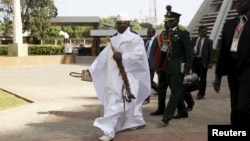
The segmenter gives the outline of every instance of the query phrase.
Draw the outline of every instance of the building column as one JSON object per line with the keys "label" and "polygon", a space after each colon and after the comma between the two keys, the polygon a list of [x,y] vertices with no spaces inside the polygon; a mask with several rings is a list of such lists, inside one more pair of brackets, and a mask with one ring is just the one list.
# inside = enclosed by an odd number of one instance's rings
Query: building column
{"label": "building column", "polygon": [[28,46],[27,44],[23,44],[22,29],[21,12],[20,4],[20,0],[12,0],[13,4],[13,43],[11,44],[9,44],[8,51],[8,55],[11,56],[28,56]]}

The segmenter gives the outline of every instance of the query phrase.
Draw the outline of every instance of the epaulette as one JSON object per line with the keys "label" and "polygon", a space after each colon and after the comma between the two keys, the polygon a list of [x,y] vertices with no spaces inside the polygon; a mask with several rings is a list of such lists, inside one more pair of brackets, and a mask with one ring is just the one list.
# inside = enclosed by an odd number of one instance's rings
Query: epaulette
{"label": "epaulette", "polygon": [[182,31],[186,31],[186,27],[182,26],[183,25],[178,25],[178,29]]}

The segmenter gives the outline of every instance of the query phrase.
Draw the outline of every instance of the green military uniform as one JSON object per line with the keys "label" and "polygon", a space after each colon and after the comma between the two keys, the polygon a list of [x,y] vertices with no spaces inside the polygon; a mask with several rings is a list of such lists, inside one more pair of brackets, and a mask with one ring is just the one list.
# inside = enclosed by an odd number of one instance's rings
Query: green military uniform
{"label": "green military uniform", "polygon": [[[173,116],[176,109],[177,107],[177,113],[180,115],[188,115],[186,107],[184,102],[183,89],[183,85],[184,75],[181,71],[181,64],[185,62],[185,68],[190,70],[192,68],[193,56],[193,48],[191,43],[190,36],[189,32],[183,27],[182,26],[178,26],[174,28],[173,29],[172,27],[173,31],[169,30],[169,31],[165,33],[165,44],[166,48],[161,50],[160,58],[159,61],[158,66],[160,66],[163,62],[165,58],[167,59],[166,70],[166,75],[169,86],[171,90],[171,93],[170,98],[164,113],[164,118],[171,120]],[[167,16],[168,16],[168,20],[172,20],[176,18],[179,18],[180,14],[173,12],[169,12]]]}

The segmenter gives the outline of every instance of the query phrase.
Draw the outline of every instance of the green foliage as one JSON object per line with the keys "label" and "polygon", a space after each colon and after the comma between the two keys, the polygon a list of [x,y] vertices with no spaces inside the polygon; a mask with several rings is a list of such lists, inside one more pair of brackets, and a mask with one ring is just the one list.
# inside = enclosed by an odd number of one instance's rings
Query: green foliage
{"label": "green foliage", "polygon": [[[31,55],[58,55],[63,53],[64,48],[63,46],[49,45],[29,45],[28,48],[28,54]],[[8,45],[0,45],[0,55],[2,55],[6,56],[8,53]]]}
{"label": "green foliage", "polygon": [[140,23],[135,20],[131,22],[133,26],[132,27],[133,30],[139,30],[143,29],[140,25]]}
{"label": "green foliage", "polygon": [[[57,9],[54,4],[54,0],[21,0],[21,14],[23,26],[23,32],[28,31],[30,32],[31,36],[36,38],[39,39],[43,39],[47,37],[48,37],[49,28],[51,19],[52,18],[57,16]],[[4,26],[3,31],[5,36],[10,36],[12,33],[13,7],[12,0],[0,0],[1,4],[0,5],[0,14],[3,15],[3,19],[1,20],[1,24]]]}
{"label": "green foliage", "polygon": [[22,5],[22,13],[23,27],[23,31],[30,31],[32,36],[38,39],[43,39],[47,37],[48,37],[49,28],[51,19],[52,18],[57,16],[57,9],[54,4],[54,1],[52,0],[41,0],[37,1],[31,0],[25,0],[23,4]]}
{"label": "green foliage", "polygon": [[8,45],[0,45],[0,55],[7,55],[8,53]]}
{"label": "green foliage", "polygon": [[54,38],[60,38],[59,32],[61,31],[61,27],[59,26],[50,26],[47,31],[48,31],[48,35],[46,39],[53,37]]}
{"label": "green foliage", "polygon": [[104,25],[106,25],[110,26],[111,29],[114,29],[115,25],[115,17],[109,17],[105,18],[101,18],[101,23],[100,21],[99,29],[106,29],[108,28]]}
{"label": "green foliage", "polygon": [[156,25],[156,29],[163,29],[164,31],[164,24],[162,23],[158,25]]}
{"label": "green foliage", "polygon": [[10,0],[0,0],[0,9],[1,19],[0,17],[1,30],[4,36],[6,37],[10,37],[12,34],[12,22],[11,18],[12,14],[12,10],[11,6],[12,4]]}
{"label": "green foliage", "polygon": [[64,49],[64,47],[62,46],[46,45],[30,45],[28,48],[28,54],[31,55],[55,55],[62,54]]}

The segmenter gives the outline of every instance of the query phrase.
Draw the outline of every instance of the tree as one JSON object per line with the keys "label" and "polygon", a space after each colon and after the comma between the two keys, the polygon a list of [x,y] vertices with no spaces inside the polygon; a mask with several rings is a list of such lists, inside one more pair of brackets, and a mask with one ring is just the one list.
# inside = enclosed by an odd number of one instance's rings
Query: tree
{"label": "tree", "polygon": [[6,0],[0,0],[0,23],[2,27],[1,30],[4,36],[6,37],[10,37],[12,34],[12,13],[11,4],[13,3],[11,3]]}
{"label": "tree", "polygon": [[[115,27],[116,18],[115,16],[111,16],[106,18],[104,17],[105,18],[101,18],[101,22],[99,28],[100,29],[114,29]],[[140,23],[135,19],[133,20],[131,20],[131,25],[133,30],[138,30],[143,29],[140,25]]]}
{"label": "tree", "polygon": [[[57,9],[55,5],[53,0],[21,0],[21,14],[23,26],[23,32],[28,31],[32,37],[39,39],[39,40],[47,37],[49,30],[50,23],[51,19],[52,18],[57,16]],[[13,23],[9,21],[12,21],[13,7],[12,0],[0,0],[0,9],[1,15],[4,17],[1,23]],[[8,33],[10,32],[5,32]]]}

